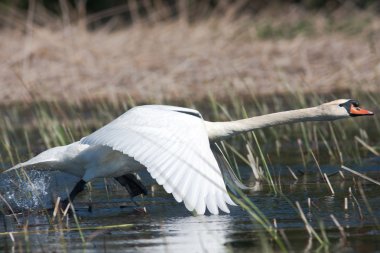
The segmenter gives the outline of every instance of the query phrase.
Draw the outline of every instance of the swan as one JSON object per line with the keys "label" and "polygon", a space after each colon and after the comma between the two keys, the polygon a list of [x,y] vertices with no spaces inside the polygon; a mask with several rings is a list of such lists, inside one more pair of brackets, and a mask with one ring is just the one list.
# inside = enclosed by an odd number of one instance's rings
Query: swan
{"label": "swan", "polygon": [[132,108],[108,124],[78,141],[68,145],[56,147],[47,150],[27,161],[10,168],[6,172],[22,168],[32,168],[42,170],[58,170],[69,173],[81,178],[63,203],[65,205],[74,200],[75,196],[84,189],[86,183],[96,178],[112,177],[125,187],[132,197],[147,193],[146,188],[134,173],[147,169],[150,174],[167,192],[172,194],[177,202],[184,202],[186,208],[201,215],[205,213],[207,208],[211,214],[218,214],[220,210],[229,214],[229,209],[227,205],[236,205],[228,194],[221,169],[225,170],[222,155],[215,142],[235,135],[261,128],[306,121],[329,121],[358,116],[373,115],[373,112],[359,107],[359,102],[351,99],[340,99],[309,108],[286,111],[228,122],[212,122],[204,120],[199,112],[193,109],[172,106],[158,105],[145,105]]}

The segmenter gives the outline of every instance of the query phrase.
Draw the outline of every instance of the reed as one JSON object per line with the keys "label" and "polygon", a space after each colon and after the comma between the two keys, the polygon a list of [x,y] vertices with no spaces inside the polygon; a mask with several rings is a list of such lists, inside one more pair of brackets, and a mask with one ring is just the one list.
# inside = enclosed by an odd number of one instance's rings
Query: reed
{"label": "reed", "polygon": [[[369,23],[361,28],[357,37],[342,31],[326,32],[330,27],[328,18],[319,14],[313,15],[310,20],[312,34],[305,33],[305,26],[299,26],[299,19],[289,19],[289,15],[278,15],[275,21],[264,16],[253,18],[207,18],[199,22],[190,23],[184,18],[167,22],[149,22],[135,12],[136,24],[126,28],[114,27],[112,22],[92,31],[70,20],[69,12],[59,21],[54,20],[44,27],[31,20],[34,13],[29,13],[28,21],[9,16],[0,16],[10,26],[0,30],[3,41],[0,51],[1,62],[0,81],[0,115],[0,154],[1,170],[30,158],[47,148],[70,143],[92,132],[133,106],[149,103],[163,103],[198,108],[208,120],[222,121],[315,105],[339,97],[356,98],[377,113],[380,103],[378,79],[379,45],[362,46],[369,43],[369,34],[376,34],[380,18],[367,13]],[[349,194],[344,209],[348,213],[358,211],[362,220],[367,213],[376,219],[375,213],[366,197],[366,192],[355,179],[366,180],[379,185],[377,180],[347,167],[366,163],[366,159],[378,157],[380,152],[380,121],[378,116],[367,120],[361,119],[330,123],[306,123],[258,130],[222,143],[223,152],[241,180],[241,167],[248,166],[254,175],[254,182],[263,186],[257,194],[267,194],[292,203],[294,211],[305,225],[305,231],[311,235],[307,247],[313,248],[313,241],[317,240],[322,250],[330,250],[329,232],[323,216],[319,217],[310,195],[295,203],[283,195],[288,184],[275,170],[279,164],[292,175],[295,186],[305,186],[319,174],[325,179],[321,184],[339,199],[339,188],[323,171],[323,164],[333,164],[355,175],[346,174],[340,179],[342,184],[354,181],[354,188]],[[10,229],[0,234],[9,237],[14,245],[23,244],[31,252],[30,235],[58,232],[63,252],[70,243],[65,236],[73,230],[84,244],[88,242],[87,230],[106,230],[120,228],[130,228],[129,224],[89,227],[83,224],[71,204],[62,213],[56,205],[53,215],[45,211],[44,216],[52,228],[47,230],[32,230],[25,219],[20,219],[4,197],[0,195],[1,211],[10,210],[22,229]],[[273,240],[281,252],[291,251],[293,246],[288,234],[290,229],[281,227],[281,217],[275,218],[275,225],[255,203],[255,198],[239,190],[235,200],[246,212],[253,224],[258,224],[262,230],[258,234],[263,250],[271,251]],[[299,203],[307,200],[310,214],[318,225],[309,222]],[[329,216],[343,237],[347,235],[337,217]],[[287,33],[274,34],[285,21],[291,28]],[[112,12],[87,17],[87,26],[103,15],[113,16]],[[302,164],[307,176],[297,174],[296,166]],[[319,172],[309,176],[311,164],[315,164]],[[27,174],[19,173],[17,177],[30,181]],[[106,181],[104,187],[108,197],[111,191]],[[338,18],[334,24],[338,26],[346,18]],[[305,13],[299,9],[299,18],[304,18]],[[72,218],[67,215],[70,209],[74,214]]]}

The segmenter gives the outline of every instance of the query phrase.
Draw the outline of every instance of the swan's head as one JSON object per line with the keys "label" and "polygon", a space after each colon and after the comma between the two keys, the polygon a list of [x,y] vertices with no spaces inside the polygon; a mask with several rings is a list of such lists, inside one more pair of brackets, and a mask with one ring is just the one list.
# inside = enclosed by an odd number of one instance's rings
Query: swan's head
{"label": "swan's head", "polygon": [[374,115],[374,113],[363,108],[361,108],[359,103],[357,100],[349,99],[338,99],[340,100],[336,100],[326,103],[325,103],[319,106],[324,112],[324,114],[336,119],[341,118],[353,117],[360,116],[367,116]]}

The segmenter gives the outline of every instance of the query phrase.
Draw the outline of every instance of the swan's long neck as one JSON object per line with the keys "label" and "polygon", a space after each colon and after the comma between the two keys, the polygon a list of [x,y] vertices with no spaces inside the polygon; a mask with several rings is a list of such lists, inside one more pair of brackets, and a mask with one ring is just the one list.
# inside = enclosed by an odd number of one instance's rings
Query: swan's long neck
{"label": "swan's long neck", "polygon": [[240,120],[235,121],[223,122],[211,122],[205,121],[205,124],[210,141],[214,141],[227,138],[238,134],[247,132],[256,129],[274,126],[279,125],[286,124],[309,121],[313,121],[332,120],[337,119],[334,117],[330,117],[322,110],[318,107],[295,110],[281,112],[264,115]]}

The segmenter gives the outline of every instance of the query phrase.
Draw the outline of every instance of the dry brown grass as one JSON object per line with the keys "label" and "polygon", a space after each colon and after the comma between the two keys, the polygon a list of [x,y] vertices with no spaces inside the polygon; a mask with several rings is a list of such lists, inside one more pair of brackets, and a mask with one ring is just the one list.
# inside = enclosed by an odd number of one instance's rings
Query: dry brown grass
{"label": "dry brown grass", "polygon": [[[288,9],[286,17],[275,19],[280,13],[273,12],[269,14],[264,12],[253,18],[230,19],[221,17],[204,20],[190,25],[182,20],[152,23],[140,23],[111,32],[108,25],[94,31],[85,30],[79,25],[62,22],[64,24],[51,26],[26,25],[21,21],[0,30],[0,97],[1,103],[38,99],[49,100],[62,99],[72,101],[87,97],[96,97],[131,96],[136,102],[172,100],[201,100],[210,93],[219,98],[228,96],[230,90],[243,95],[248,93],[265,94],[290,90],[328,92],[337,89],[355,88],[380,91],[380,21],[380,17],[367,13],[344,14],[337,12],[334,22],[342,22],[350,16],[353,25],[362,20],[368,20],[354,35],[340,30],[338,24],[333,32],[327,32],[331,19],[318,14],[305,13],[298,10]],[[301,27],[292,38],[276,37],[263,39],[260,35],[260,29],[266,29],[263,23],[279,28],[296,24],[304,19],[314,27],[311,34],[304,34]]]}

